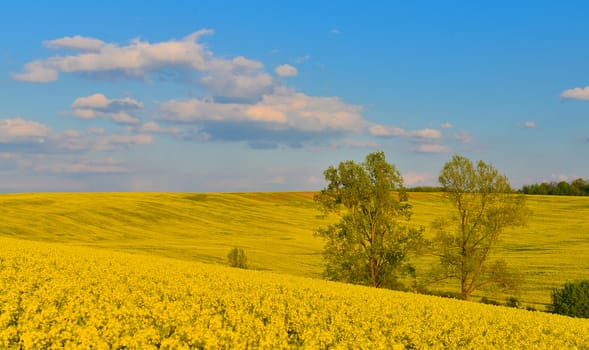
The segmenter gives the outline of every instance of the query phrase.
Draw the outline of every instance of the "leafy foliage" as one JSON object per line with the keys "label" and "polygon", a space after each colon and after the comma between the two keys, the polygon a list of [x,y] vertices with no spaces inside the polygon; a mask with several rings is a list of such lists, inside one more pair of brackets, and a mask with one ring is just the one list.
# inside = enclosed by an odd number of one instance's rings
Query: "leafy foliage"
{"label": "leafy foliage", "polygon": [[237,268],[247,269],[248,267],[248,260],[245,251],[241,248],[232,248],[229,252],[227,256],[229,266]]}
{"label": "leafy foliage", "polygon": [[557,182],[545,182],[538,184],[526,185],[522,187],[521,192],[525,194],[548,195],[584,196],[589,196],[589,180],[586,180],[579,178],[570,182],[563,181]]}
{"label": "leafy foliage", "polygon": [[326,264],[325,275],[328,279],[381,287],[396,288],[400,286],[398,276],[403,273],[414,271],[408,263],[409,253],[421,239],[421,231],[401,224],[401,220],[409,220],[411,212],[401,175],[392,164],[387,163],[383,151],[367,155],[364,163],[360,164],[351,161],[341,162],[337,168],[331,166],[323,173],[329,185],[315,197],[315,201],[325,213],[334,212],[340,214],[340,221],[325,228],[317,230],[316,234],[325,240],[324,257]]}
{"label": "leafy foliage", "polygon": [[563,288],[554,290],[552,294],[552,303],[551,308],[554,313],[575,317],[589,318],[589,280],[566,283]]}
{"label": "leafy foliage", "polygon": [[432,225],[437,234],[432,243],[434,254],[440,258],[440,269],[434,273],[442,278],[454,278],[460,281],[462,299],[468,299],[473,291],[485,285],[493,284],[504,289],[515,289],[520,279],[502,260],[490,261],[492,251],[495,247],[502,232],[506,227],[523,224],[526,216],[524,197],[514,195],[507,178],[501,174],[492,166],[480,161],[475,165],[465,157],[454,156],[451,161],[447,162],[440,174],[439,181],[445,191],[444,196],[453,205],[454,210],[450,217],[442,217]]}

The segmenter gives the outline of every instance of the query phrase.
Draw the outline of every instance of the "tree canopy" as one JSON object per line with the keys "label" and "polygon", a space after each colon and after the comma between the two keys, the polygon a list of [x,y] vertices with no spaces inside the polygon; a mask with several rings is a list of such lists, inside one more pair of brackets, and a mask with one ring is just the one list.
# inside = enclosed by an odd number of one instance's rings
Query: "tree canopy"
{"label": "tree canopy", "polygon": [[504,288],[514,288],[518,282],[517,275],[508,269],[506,263],[500,260],[491,261],[492,253],[501,234],[506,227],[524,224],[526,216],[524,196],[514,194],[506,176],[502,175],[491,165],[480,160],[475,166],[467,157],[455,156],[445,164],[439,176],[439,182],[444,190],[444,196],[452,205],[454,209],[451,216],[442,218],[436,221],[433,226],[436,235],[433,241],[433,251],[440,259],[440,269],[436,272],[440,277],[459,279],[462,299],[468,299],[473,291],[488,284],[494,284]]}
{"label": "tree canopy", "polygon": [[563,181],[557,182],[545,182],[538,184],[526,185],[522,187],[521,192],[525,194],[550,195],[580,196],[589,196],[589,180],[586,180],[579,178],[570,182]]}
{"label": "tree canopy", "polygon": [[340,218],[339,222],[318,230],[316,234],[325,240],[324,259],[326,264],[325,275],[328,279],[380,287],[395,288],[399,286],[398,276],[405,271],[411,270],[408,260],[410,251],[421,239],[421,230],[406,226],[402,222],[410,219],[411,210],[400,173],[396,169],[394,165],[387,163],[384,152],[376,152],[367,155],[365,161],[360,164],[350,161],[341,162],[337,168],[330,166],[324,173],[328,186],[315,196],[315,201],[325,213],[336,213]]}

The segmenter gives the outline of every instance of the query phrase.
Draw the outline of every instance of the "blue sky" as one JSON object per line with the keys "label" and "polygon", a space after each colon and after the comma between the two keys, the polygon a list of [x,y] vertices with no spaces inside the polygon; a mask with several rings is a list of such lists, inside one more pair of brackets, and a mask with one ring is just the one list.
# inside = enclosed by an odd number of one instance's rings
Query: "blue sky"
{"label": "blue sky", "polygon": [[492,163],[518,187],[528,183],[589,178],[589,29],[586,19],[589,7],[585,2],[525,1],[386,1],[364,2],[303,1],[161,1],[45,2],[22,1],[3,4],[0,37],[0,192],[43,191],[262,191],[313,190],[323,188],[322,173],[328,166],[350,159],[361,161],[367,153],[382,149],[402,173],[408,186],[435,185],[440,168],[454,153]]}

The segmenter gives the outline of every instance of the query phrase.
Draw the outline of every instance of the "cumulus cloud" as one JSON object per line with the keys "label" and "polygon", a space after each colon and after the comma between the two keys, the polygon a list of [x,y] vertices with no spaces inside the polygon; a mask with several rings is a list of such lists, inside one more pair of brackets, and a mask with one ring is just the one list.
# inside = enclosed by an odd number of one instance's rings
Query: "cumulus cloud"
{"label": "cumulus cloud", "polygon": [[437,144],[422,144],[417,146],[410,148],[410,151],[417,153],[449,153],[451,150],[451,148],[445,145]]}
{"label": "cumulus cloud", "polygon": [[293,77],[297,75],[298,73],[297,68],[293,66],[286,64],[276,67],[275,70],[276,74],[282,77]]}
{"label": "cumulus cloud", "polygon": [[582,88],[575,88],[566,90],[561,93],[561,98],[570,99],[578,99],[589,100],[589,86]]}
{"label": "cumulus cloud", "polygon": [[260,62],[247,59],[242,56],[229,60],[215,58],[208,61],[202,71],[206,71],[206,75],[199,80],[201,84],[209,90],[213,95],[217,96],[255,100],[264,94],[270,92],[275,82],[270,75],[262,71],[263,66]]}
{"label": "cumulus cloud", "polygon": [[65,37],[58,39],[45,41],[44,46],[50,49],[57,50],[72,50],[79,51],[94,52],[99,51],[106,44],[101,40],[93,38],[76,35],[72,37]]}
{"label": "cumulus cloud", "polygon": [[44,142],[50,131],[48,127],[41,123],[36,121],[25,120],[22,118],[18,117],[16,118],[0,120],[0,143],[27,143],[29,142],[40,143]]}
{"label": "cumulus cloud", "polygon": [[402,128],[380,125],[375,125],[371,127],[370,128],[370,134],[374,136],[381,137],[392,137],[405,136],[407,132],[403,129]]}
{"label": "cumulus cloud", "polygon": [[426,128],[424,129],[413,131],[408,133],[408,136],[413,138],[428,139],[438,139],[442,136],[441,135],[440,131],[433,129]]}
{"label": "cumulus cloud", "polygon": [[[161,68],[179,66],[188,67],[200,70],[204,68],[208,53],[196,40],[203,35],[213,33],[208,30],[201,30],[190,35],[183,40],[173,40],[153,44],[137,39],[133,40],[126,46],[120,46],[111,43],[92,46],[92,50],[88,50],[88,43],[98,39],[82,37],[73,38],[67,37],[46,42],[46,46],[54,48],[61,48],[65,46],[83,51],[77,55],[59,56],[54,56],[44,60],[37,60],[25,65],[24,73],[12,75],[14,79],[33,82],[46,82],[56,80],[60,72],[67,73],[80,73],[112,71],[118,71],[122,74],[129,76],[143,76],[148,73]],[[52,72],[53,79],[48,79],[48,71]],[[86,50],[82,49],[82,42],[86,44]]]}
{"label": "cumulus cloud", "polygon": [[[11,75],[16,80],[32,82],[48,82],[57,80],[63,74],[76,74],[86,78],[111,77],[148,80],[157,79],[178,79],[198,85],[204,97],[184,99],[171,99],[158,104],[160,114],[155,120],[144,123],[137,115],[145,110],[143,103],[130,97],[110,98],[100,93],[77,98],[71,105],[71,113],[81,119],[107,118],[116,123],[128,125],[127,134],[92,131],[66,131],[59,133],[46,132],[41,138],[49,140],[52,147],[67,151],[104,152],[153,143],[153,134],[166,134],[179,139],[204,141],[209,139],[243,141],[253,148],[270,149],[283,145],[300,147],[309,142],[331,141],[336,137],[344,141],[333,143],[349,147],[374,147],[378,145],[371,137],[387,138],[401,137],[415,144],[424,143],[414,149],[433,153],[443,137],[441,131],[431,128],[407,130],[398,127],[371,123],[362,117],[363,107],[342,101],[339,97],[311,96],[283,86],[280,79],[275,79],[265,71],[262,63],[242,56],[230,57],[218,57],[201,42],[203,36],[212,34],[213,30],[203,29],[178,40],[174,39],[154,43],[141,39],[134,39],[125,44],[110,43],[97,38],[76,35],[45,41],[43,46],[56,51],[54,56],[26,63],[22,72]],[[279,77],[292,77],[298,74],[297,67],[286,64],[275,67],[274,72]],[[369,140],[357,141],[347,138],[353,134]],[[452,128],[451,123],[443,123],[441,129]],[[309,59],[309,55],[298,58],[298,63]]]}
{"label": "cumulus cloud", "polygon": [[82,119],[90,119],[107,117],[111,119],[113,122],[121,124],[136,124],[140,122],[140,120],[132,114],[143,109],[144,105],[140,102],[134,99],[126,97],[121,99],[109,99],[101,94],[97,93],[90,96],[77,98],[71,105],[74,115]]}
{"label": "cumulus cloud", "polygon": [[435,139],[439,139],[441,136],[441,132],[438,130],[428,128],[412,131],[408,131],[398,127],[388,126],[376,124],[370,127],[369,131],[371,135],[379,137],[402,137],[414,139],[428,140]]}
{"label": "cumulus cloud", "polygon": [[440,127],[443,129],[450,129],[454,128],[454,125],[448,122],[445,122],[440,125]]}
{"label": "cumulus cloud", "polygon": [[75,130],[67,130],[56,132],[40,122],[17,118],[0,120],[0,144],[3,149],[11,149],[15,152],[36,153],[45,154],[69,152],[108,152],[130,148],[134,146],[151,144],[155,141],[151,135],[140,133],[129,134],[115,133],[107,133],[104,129],[92,128],[83,131]]}
{"label": "cumulus cloud", "polygon": [[288,89],[278,89],[272,94],[264,95],[260,101],[252,104],[244,103],[218,103],[209,99],[170,100],[160,104],[160,110],[166,120],[176,122],[187,122],[194,123],[211,121],[218,122],[247,122],[256,124],[260,128],[266,130],[293,130],[313,133],[326,131],[331,132],[355,132],[363,130],[367,122],[361,117],[362,107],[345,103],[336,97],[317,97],[308,95]]}
{"label": "cumulus cloud", "polygon": [[263,66],[260,62],[239,56],[232,59],[219,58],[198,41],[204,35],[213,34],[212,30],[204,29],[195,32],[180,40],[171,40],[155,43],[135,39],[123,47],[113,43],[105,43],[99,39],[80,36],[67,37],[46,41],[45,46],[51,49],[62,50],[73,50],[77,52],[69,55],[58,55],[29,62],[24,67],[24,72],[12,74],[13,79],[28,82],[44,83],[58,80],[60,73],[74,73],[92,76],[114,75],[120,78],[146,79],[152,74],[167,75],[171,69],[189,73],[177,75],[182,78],[193,73],[199,75],[193,80],[217,96],[236,98],[258,99],[262,94],[269,92],[274,84],[272,77],[263,70]]}

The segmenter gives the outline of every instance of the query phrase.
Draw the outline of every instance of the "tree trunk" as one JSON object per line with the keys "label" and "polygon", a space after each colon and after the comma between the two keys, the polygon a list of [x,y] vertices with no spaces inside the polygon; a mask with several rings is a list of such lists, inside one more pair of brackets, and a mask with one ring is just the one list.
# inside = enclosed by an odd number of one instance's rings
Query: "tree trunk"
{"label": "tree trunk", "polygon": [[466,276],[462,276],[461,281],[461,299],[464,300],[468,300],[470,293],[468,286],[467,280]]}

